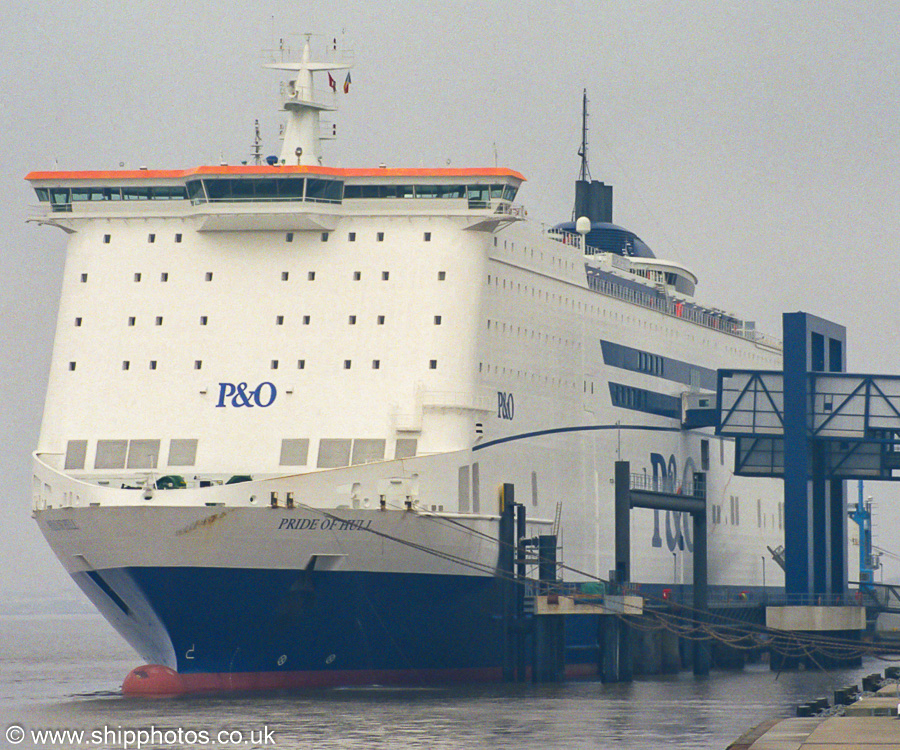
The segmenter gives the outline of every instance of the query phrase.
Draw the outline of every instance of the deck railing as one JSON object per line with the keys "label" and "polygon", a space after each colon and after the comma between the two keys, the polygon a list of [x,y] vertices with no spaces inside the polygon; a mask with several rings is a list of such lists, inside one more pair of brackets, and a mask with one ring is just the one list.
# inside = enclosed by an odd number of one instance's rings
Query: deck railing
{"label": "deck railing", "polygon": [[[781,351],[781,340],[761,333],[750,327],[744,322],[731,317],[724,313],[680,300],[657,294],[654,287],[648,286],[646,291],[639,291],[628,285],[616,283],[607,279],[588,277],[588,284],[593,291],[662,313],[669,316],[682,319],[697,325],[751,341],[776,351]],[[551,230],[546,230],[545,235],[549,238],[574,247],[581,247],[580,236],[570,232]],[[605,251],[586,245],[583,252],[587,255],[600,255]],[[624,270],[623,266],[628,263],[615,263],[621,259],[615,254],[612,258],[615,266]]]}

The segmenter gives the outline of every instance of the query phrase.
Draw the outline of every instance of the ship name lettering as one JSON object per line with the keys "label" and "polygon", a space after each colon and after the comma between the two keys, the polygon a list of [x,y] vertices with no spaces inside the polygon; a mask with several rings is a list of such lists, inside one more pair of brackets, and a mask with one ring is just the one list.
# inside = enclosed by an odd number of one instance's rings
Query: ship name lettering
{"label": "ship name lettering", "polygon": [[226,401],[230,398],[231,407],[252,407],[257,406],[263,408],[270,406],[275,400],[277,393],[276,387],[272,382],[266,381],[259,384],[256,388],[248,389],[248,382],[237,383],[225,382],[219,382],[219,397],[216,408],[226,407]]}
{"label": "ship name lettering", "polygon": [[309,530],[323,530],[344,531],[367,530],[371,527],[371,520],[326,518],[327,519],[291,518],[282,518],[277,530],[294,530],[298,531]]}

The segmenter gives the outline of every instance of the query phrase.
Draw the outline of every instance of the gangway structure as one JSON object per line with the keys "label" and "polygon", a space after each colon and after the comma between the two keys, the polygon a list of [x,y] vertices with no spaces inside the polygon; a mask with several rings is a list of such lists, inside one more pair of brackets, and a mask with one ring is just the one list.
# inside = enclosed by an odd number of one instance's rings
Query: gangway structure
{"label": "gangway structure", "polygon": [[[735,439],[735,473],[743,476],[775,477],[784,479],[784,560],[787,603],[811,607],[843,604],[848,601],[847,512],[845,480],[855,479],[897,481],[900,477],[900,376],[846,373],[846,332],[843,326],[803,312],[783,315],[784,345],[783,369],[779,371],[741,370],[720,370],[718,380],[718,417],[717,434]],[[856,623],[847,629],[847,612],[842,612],[834,630],[856,629]],[[852,614],[853,624],[861,619]],[[811,612],[817,619],[823,613]]]}

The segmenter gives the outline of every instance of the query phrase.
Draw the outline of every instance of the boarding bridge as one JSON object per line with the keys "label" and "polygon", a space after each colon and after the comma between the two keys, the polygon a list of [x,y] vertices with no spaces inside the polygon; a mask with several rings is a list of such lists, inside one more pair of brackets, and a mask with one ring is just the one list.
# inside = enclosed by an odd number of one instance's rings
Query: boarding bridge
{"label": "boarding bridge", "polygon": [[784,560],[787,600],[839,602],[847,595],[846,479],[897,481],[900,477],[900,376],[846,373],[846,332],[842,326],[805,313],[784,313],[784,362],[782,371],[719,370],[717,434],[735,439],[735,473],[740,475],[783,478],[785,485],[785,541]]}

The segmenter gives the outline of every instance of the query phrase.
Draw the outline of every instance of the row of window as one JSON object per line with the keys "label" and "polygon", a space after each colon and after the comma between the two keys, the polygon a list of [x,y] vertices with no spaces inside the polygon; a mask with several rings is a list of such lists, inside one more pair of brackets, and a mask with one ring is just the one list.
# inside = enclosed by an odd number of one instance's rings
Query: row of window
{"label": "row of window", "polygon": [[[134,469],[139,470],[153,470],[161,466],[162,444],[161,439],[114,439],[96,441],[93,469],[100,470]],[[385,460],[386,439],[335,439],[323,438],[319,440],[316,468],[335,468]],[[196,465],[198,439],[170,439],[168,447],[167,458],[163,466],[174,467],[187,467]],[[306,466],[308,462],[310,440],[306,438],[291,438],[281,440],[279,466]],[[65,470],[83,470],[87,462],[88,440],[68,440],[64,466]],[[417,438],[402,438],[395,441],[393,458],[398,459],[414,457],[417,452]]]}
{"label": "row of window", "polygon": [[404,184],[385,184],[345,185],[342,180],[332,179],[272,176],[260,178],[221,178],[188,180],[185,185],[163,186],[128,186],[124,187],[90,186],[35,188],[39,202],[50,202],[54,208],[68,207],[72,202],[99,201],[191,200],[192,204],[209,202],[296,201],[341,203],[343,199],[397,198],[442,199],[467,199],[471,203],[486,203],[493,199],[514,200],[518,188],[508,184],[432,185]]}
{"label": "row of window", "polygon": [[496,332],[513,334],[527,338],[548,343],[553,343],[565,346],[578,346],[579,342],[561,338],[525,327],[521,326],[514,326],[510,323],[488,319],[486,325],[488,331],[492,329]]}
{"label": "row of window", "polygon": [[[135,327],[137,323],[137,316],[128,316],[127,321],[128,327]],[[385,325],[386,321],[386,315],[377,315],[375,321],[377,325]],[[358,322],[358,315],[348,315],[348,325],[356,325]],[[285,315],[277,315],[275,319],[275,325],[282,326],[285,322]],[[311,315],[302,315],[301,319],[302,325],[311,325]],[[74,319],[74,327],[82,327],[83,323],[83,317],[77,315]],[[199,323],[202,327],[208,325],[209,317],[204,315],[199,317]],[[164,316],[155,316],[154,323],[155,326],[163,326]],[[442,325],[442,315],[435,315],[433,318],[433,324],[437,326]]]}
{"label": "row of window", "polygon": [[[158,468],[161,456],[161,441],[157,439],[147,439],[131,440],[122,439],[118,440],[97,440],[93,468],[98,469],[141,469],[148,470]],[[198,439],[170,439],[166,466],[195,466]],[[66,470],[80,470],[86,467],[88,440],[68,440],[64,466]]]}
{"label": "row of window", "polygon": [[[148,233],[147,238],[148,244],[155,244],[157,237],[157,233]],[[287,232],[285,235],[285,242],[294,242],[295,232]],[[376,234],[376,241],[381,242],[385,241],[385,232],[379,230]],[[323,242],[328,242],[331,234],[330,232],[322,232],[319,239]],[[349,232],[347,235],[347,241],[354,242],[357,240],[357,232]],[[428,231],[423,233],[423,242],[431,242],[432,238],[432,232]],[[174,236],[174,243],[179,244],[183,242],[183,233],[176,233]],[[110,244],[112,240],[112,236],[109,232],[103,235],[103,244]]]}
{"label": "row of window", "polygon": [[[574,270],[576,266],[576,262],[571,262],[554,253],[549,255],[553,265],[569,270]],[[521,249],[523,257],[535,258],[535,248],[523,245]],[[503,240],[502,246],[504,250],[509,250],[515,253],[516,245],[514,241]],[[538,249],[538,260],[544,260],[544,252]],[[499,247],[499,238],[494,237],[493,242],[494,247]]]}
{"label": "row of window", "polygon": [[[363,277],[362,271],[354,271],[351,277],[353,281],[361,281]],[[437,281],[446,281],[446,271],[437,271]],[[133,280],[138,283],[142,281],[144,275],[140,272],[133,273]],[[315,271],[307,271],[307,281],[316,281],[316,275]],[[162,272],[160,275],[160,282],[169,282],[169,272]],[[390,280],[390,271],[381,271],[381,280],[386,281]],[[286,271],[281,271],[281,281],[288,281],[290,278],[290,272]],[[204,280],[210,283],[213,279],[213,272],[205,272]],[[80,276],[81,283],[87,283],[89,278],[87,273],[82,273]]]}
{"label": "row of window", "polygon": [[[319,440],[316,458],[316,468],[337,468],[385,460],[387,440],[381,439],[341,439],[323,438]],[[279,464],[283,466],[307,466],[309,459],[309,450],[310,440],[306,438],[282,439]],[[415,456],[417,451],[417,438],[402,438],[395,441],[394,459],[410,458]]]}
{"label": "row of window", "polygon": [[[280,369],[283,361],[276,359],[270,360],[270,369],[275,370]],[[123,360],[121,364],[121,370],[128,371],[132,369],[132,360]],[[371,362],[371,369],[377,370],[381,369],[382,360],[374,358]],[[343,360],[342,369],[348,370],[353,368],[353,360],[349,359]],[[428,369],[434,370],[438,369],[438,360],[431,358],[428,362]],[[297,369],[306,370],[307,360],[303,359],[297,360]],[[149,369],[154,371],[158,369],[158,360],[148,360]],[[203,365],[203,360],[194,360],[193,370],[201,370]],[[77,367],[77,361],[68,361],[68,371],[75,371]]]}
{"label": "row of window", "polygon": [[479,362],[479,373],[493,375],[522,378],[541,384],[552,387],[565,388],[575,390],[577,389],[577,384],[575,380],[564,378],[557,378],[549,375],[525,371],[525,370],[509,368],[488,363]]}

